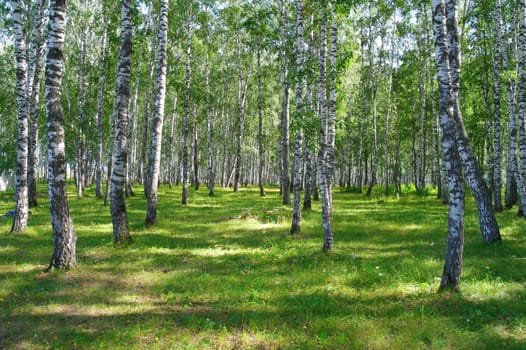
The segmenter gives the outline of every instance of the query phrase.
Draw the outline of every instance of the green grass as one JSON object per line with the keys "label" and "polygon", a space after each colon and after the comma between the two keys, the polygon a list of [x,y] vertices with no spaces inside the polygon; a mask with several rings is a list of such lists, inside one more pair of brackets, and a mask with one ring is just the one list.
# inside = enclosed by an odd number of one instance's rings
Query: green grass
{"label": "green grass", "polygon": [[[398,349],[526,349],[526,257],[525,222],[510,211],[497,214],[504,242],[499,246],[482,244],[472,200],[467,203],[464,269],[460,294],[437,293],[445,249],[447,208],[431,196],[378,197],[369,199],[361,195],[334,191],[334,219],[335,251],[323,254],[319,203],[314,203],[314,211],[304,213],[303,233],[295,237],[288,235],[292,207],[282,207],[277,190],[269,188],[267,197],[260,198],[255,187],[237,193],[218,188],[216,197],[209,198],[205,189],[190,194],[190,206],[180,206],[180,187],[162,187],[159,197],[158,226],[144,227],[145,201],[139,187],[136,196],[128,200],[129,220],[135,244],[121,250],[112,246],[110,210],[95,198],[92,189],[79,201],[70,192],[70,205],[78,238],[77,251],[79,266],[71,271],[44,273],[52,253],[52,241],[45,187],[41,187],[40,207],[33,209],[27,232],[14,235],[9,233],[10,221],[0,221],[0,349]],[[14,208],[12,193],[0,193],[0,212]]]}

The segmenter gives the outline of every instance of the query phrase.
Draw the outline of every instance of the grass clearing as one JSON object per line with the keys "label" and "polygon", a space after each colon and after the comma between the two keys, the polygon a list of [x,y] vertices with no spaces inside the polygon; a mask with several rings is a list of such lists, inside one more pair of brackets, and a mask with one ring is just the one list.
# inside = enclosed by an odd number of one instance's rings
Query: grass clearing
{"label": "grass clearing", "polygon": [[[526,349],[526,256],[525,221],[509,211],[497,214],[504,242],[501,246],[484,245],[481,240],[474,205],[471,200],[467,203],[464,267],[460,294],[437,293],[445,249],[447,208],[431,196],[414,196],[366,198],[362,195],[334,191],[334,217],[335,251],[328,254],[322,252],[322,235],[319,203],[303,215],[303,234],[293,237],[289,236],[291,207],[283,207],[277,189],[267,189],[267,197],[260,198],[258,188],[249,188],[237,193],[217,188],[215,197],[208,197],[206,190],[191,191],[188,206],[180,206],[181,188],[160,187],[158,226],[144,226],[146,202],[139,187],[136,196],[128,199],[129,222],[135,244],[125,249],[115,249],[112,244],[110,209],[94,198],[94,189],[89,189],[82,200],[70,193],[70,206],[78,238],[77,251],[79,267],[70,271],[43,273],[52,254],[52,241],[45,187],[41,187],[40,206],[32,210],[27,233],[13,235],[9,233],[11,221],[0,221],[0,349],[298,349]],[[0,193],[0,212],[14,208],[13,193]]]}

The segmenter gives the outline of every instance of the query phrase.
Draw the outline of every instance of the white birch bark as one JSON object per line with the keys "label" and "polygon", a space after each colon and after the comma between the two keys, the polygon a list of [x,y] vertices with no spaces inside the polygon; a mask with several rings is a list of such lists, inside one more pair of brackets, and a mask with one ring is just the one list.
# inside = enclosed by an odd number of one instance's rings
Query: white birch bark
{"label": "white birch bark", "polygon": [[186,27],[186,51],[185,74],[185,96],[184,105],[183,128],[182,153],[182,198],[181,202],[183,206],[188,204],[188,146],[189,129],[190,107],[190,93],[191,71],[191,67],[190,63],[191,57],[191,41],[192,33],[191,29],[192,17],[192,2],[189,3],[188,17]]}
{"label": "white birch bark", "polygon": [[448,46],[448,50],[450,70],[450,86],[453,103],[454,101],[453,114],[455,121],[456,141],[467,183],[474,197],[477,205],[480,229],[484,243],[501,242],[500,232],[493,209],[490,196],[485,184],[464,126],[460,109],[459,95],[460,89],[460,72],[461,58],[460,35],[457,19],[457,0],[448,0],[446,3]]}
{"label": "white birch bark", "polygon": [[526,9],[525,0],[520,0],[520,13],[518,45],[518,83],[517,110],[519,126],[519,166],[517,180],[517,184],[519,188],[520,200],[520,213],[524,216],[526,216],[526,211],[524,211],[526,200],[523,201],[526,187],[526,112],[526,37]]}
{"label": "white birch bark", "polygon": [[287,72],[286,39],[286,22],[287,20],[285,0],[280,0],[280,51],[281,67],[280,80],[282,89],[281,122],[281,190],[283,198],[283,204],[286,205],[290,204],[290,185],[289,162],[289,149],[290,145],[289,126],[290,122],[289,109],[289,80]]}
{"label": "white birch bark", "polygon": [[446,289],[459,290],[459,285],[462,269],[463,246],[464,236],[464,191],[461,165],[456,145],[454,109],[454,97],[451,93],[451,81],[448,51],[448,36],[446,24],[446,8],[444,0],[432,0],[433,21],[435,40],[435,48],[438,74],[439,92],[440,125],[443,133],[442,138],[442,143],[444,162],[448,178],[449,198],[448,221],[448,234],[444,266],[440,289]]}
{"label": "white birch bark", "polygon": [[14,25],[16,66],[16,96],[18,120],[17,129],[17,154],[16,177],[15,189],[16,213],[14,217],[11,232],[21,232],[25,230],[27,226],[28,212],[28,196],[27,175],[28,153],[28,110],[27,79],[27,56],[24,25],[23,6],[21,0],[15,0],[12,2],[13,8],[12,16]]}
{"label": "white birch bark", "polygon": [[502,201],[501,197],[502,185],[502,158],[501,103],[501,83],[500,72],[501,74],[502,45],[501,40],[503,40],[500,31],[502,19],[501,16],[501,8],[500,0],[495,0],[495,22],[494,26],[495,34],[495,48],[493,58],[493,107],[494,109],[493,118],[493,178],[492,185],[494,205],[494,210],[498,212],[502,211]]}
{"label": "white birch bark", "polygon": [[31,38],[29,58],[29,71],[28,80],[32,80],[32,86],[30,90],[29,99],[29,109],[28,156],[28,203],[30,208],[38,205],[37,198],[36,180],[40,155],[39,152],[39,135],[38,131],[40,88],[41,77],[45,47],[45,42],[46,38],[44,34],[45,28],[47,21],[45,14],[48,2],[47,0],[39,0],[34,13],[34,20]]}
{"label": "white birch bark", "polygon": [[330,35],[330,48],[329,55],[330,71],[328,83],[329,87],[328,120],[328,127],[327,152],[328,156],[327,161],[327,176],[329,201],[328,201],[330,220],[332,220],[332,184],[335,183],[335,153],[334,153],[336,133],[336,101],[337,103],[336,88],[337,72],[336,67],[338,36],[338,29],[334,11],[335,11],[333,3],[329,1],[329,8],[331,16]]}
{"label": "white birch bark", "polygon": [[[373,36],[373,30],[372,21],[370,21],[368,32],[368,50],[369,68],[370,100],[372,124],[372,152],[371,175],[366,195],[371,196],[373,189],[377,182],[378,156],[378,137],[377,114],[377,88],[378,90],[376,79],[375,69],[373,61],[373,54],[372,49],[375,39]],[[370,11],[371,2],[369,2],[369,13]]]}
{"label": "white birch bark", "polygon": [[97,108],[96,119],[97,139],[96,162],[95,176],[96,178],[96,187],[95,191],[96,197],[100,199],[103,198],[102,184],[103,170],[102,161],[103,163],[103,128],[104,106],[104,99],[105,79],[104,64],[106,53],[107,29],[107,20],[105,16],[103,26],[103,31],[99,56],[99,63],[97,95]]}
{"label": "white birch bark", "polygon": [[238,31],[236,34],[237,60],[237,75],[238,81],[237,104],[237,121],[236,144],[236,150],[234,164],[234,192],[238,192],[241,180],[241,160],[243,141],[245,120],[246,118],[246,103],[248,84],[248,78],[244,83],[242,75],[241,48],[241,43],[240,34]]}
{"label": "white birch bark", "polygon": [[318,101],[320,105],[319,109],[321,124],[320,147],[318,158],[318,173],[321,196],[322,216],[322,225],[324,237],[324,242],[323,247],[324,251],[331,251],[333,247],[333,237],[331,221],[330,194],[330,177],[328,172],[329,146],[329,118],[327,114],[326,89],[326,72],[327,50],[327,9],[322,10],[320,37],[321,42],[320,47],[318,93]]}
{"label": "white birch bark", "polygon": [[209,196],[214,196],[215,174],[215,166],[213,148],[214,127],[215,111],[211,113],[210,108],[210,78],[209,55],[210,44],[208,23],[206,23],[205,49],[206,50],[205,57],[205,105],[205,113],[207,117],[207,167],[208,177],[207,181]]}
{"label": "white birch bark", "polygon": [[302,167],[302,152],[303,132],[301,128],[301,121],[304,120],[303,116],[304,112],[303,99],[304,80],[303,76],[304,44],[303,36],[304,32],[303,19],[303,5],[302,0],[297,0],[296,3],[296,53],[296,109],[295,118],[297,127],[294,150],[293,177],[293,192],[294,196],[291,229],[290,234],[301,233],[301,191]]}
{"label": "white birch bark", "polygon": [[148,226],[156,224],[157,220],[158,182],[159,184],[162,136],[164,117],[166,90],[166,83],[168,32],[168,0],[160,0],[159,39],[157,58],[157,74],[156,93],[152,123],[151,149],[149,159],[149,174],[148,179],[149,183],[148,187],[149,189],[147,199],[147,208],[145,222]]}
{"label": "white birch bark", "polygon": [[264,145],[263,122],[263,104],[262,83],[261,60],[261,48],[258,44],[257,53],[257,71],[258,93],[258,99],[257,103],[258,107],[258,160],[259,158],[258,167],[258,184],[260,192],[260,196],[265,196],[264,180],[263,173],[265,165],[265,153],[263,145]]}
{"label": "white birch bark", "polygon": [[67,4],[66,0],[50,0],[48,43],[48,51],[45,72],[45,96],[48,131],[47,135],[48,149],[48,193],[54,244],[54,248],[50,264],[48,269],[68,269],[76,266],[76,238],[69,210],[66,187],[66,164],[64,130],[64,113],[61,100],[62,80],[64,68],[64,43],[66,27],[66,12]]}
{"label": "white birch bark", "polygon": [[113,227],[113,243],[119,245],[132,243],[133,241],[129,232],[128,219],[125,200],[125,194],[127,159],[128,114],[130,95],[130,86],[132,51],[132,16],[133,6],[131,0],[122,0],[121,17],[121,36],[118,73],[117,82],[117,115],[115,126],[114,164],[111,182],[111,211]]}

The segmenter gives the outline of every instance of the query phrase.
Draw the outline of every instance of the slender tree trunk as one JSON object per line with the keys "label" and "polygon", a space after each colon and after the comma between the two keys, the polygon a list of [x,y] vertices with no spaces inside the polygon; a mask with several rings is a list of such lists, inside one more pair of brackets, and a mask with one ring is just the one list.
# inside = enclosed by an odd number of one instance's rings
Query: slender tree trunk
{"label": "slender tree trunk", "polygon": [[[77,198],[82,198],[83,194],[85,179],[85,162],[86,144],[85,135],[86,113],[87,85],[87,72],[86,61],[87,51],[86,34],[87,28],[81,28],[79,48],[80,53],[79,82],[79,110],[76,139],[75,165],[76,169],[76,190]],[[85,13],[87,9],[86,1],[84,0],[81,6],[81,12]]]}
{"label": "slender tree trunk", "polygon": [[331,251],[333,247],[333,237],[331,221],[330,194],[330,179],[328,173],[329,147],[329,119],[327,115],[326,100],[326,71],[327,49],[327,10],[323,8],[322,13],[320,38],[321,42],[320,52],[319,89],[319,95],[318,100],[320,104],[321,136],[320,137],[320,150],[318,158],[318,173],[321,193],[322,207],[322,224],[324,236],[324,243],[323,247],[324,251]]}
{"label": "slender tree trunk", "polygon": [[[416,157],[415,161],[416,169],[415,180],[415,185],[417,192],[423,192],[425,188],[424,156],[424,141],[425,143],[424,136],[425,121],[426,111],[426,98],[427,93],[425,85],[426,78],[425,74],[419,74],[419,103],[420,111],[419,111],[417,140],[418,147],[416,151]],[[425,60],[425,48],[420,48],[420,54]],[[421,43],[419,46],[423,46]]]}
{"label": "slender tree trunk", "polygon": [[499,229],[492,206],[491,198],[483,180],[476,158],[469,141],[461,115],[459,99],[460,81],[460,57],[461,53],[460,42],[460,35],[456,16],[457,0],[447,0],[447,31],[449,43],[449,57],[451,84],[451,93],[454,104],[453,109],[455,121],[456,135],[456,142],[468,185],[475,198],[478,210],[480,227],[482,234],[483,241],[488,243],[501,241]]}
{"label": "slender tree trunk", "polygon": [[48,50],[45,75],[46,106],[48,133],[48,190],[54,245],[54,249],[48,270],[55,269],[68,269],[76,266],[76,238],[69,210],[66,187],[66,170],[64,132],[64,113],[61,100],[61,91],[64,66],[64,44],[66,25],[66,0],[50,0],[50,7],[48,41]]}
{"label": "slender tree trunk", "polygon": [[103,155],[103,126],[104,104],[104,97],[105,79],[104,64],[106,53],[107,22],[108,21],[104,17],[103,32],[101,40],[101,45],[99,59],[98,84],[97,95],[97,111],[96,118],[97,140],[96,167],[96,190],[95,188],[96,197],[100,199],[103,197],[102,184],[103,171],[102,167]]}
{"label": "slender tree trunk", "polygon": [[283,204],[287,205],[291,203],[290,196],[289,154],[289,149],[290,145],[289,134],[289,126],[290,122],[289,111],[289,81],[287,71],[286,40],[286,23],[287,19],[286,10],[286,5],[285,0],[280,0],[281,9],[280,24],[280,38],[281,42],[280,47],[281,69],[280,80],[282,88],[281,124],[281,187],[283,199]]}
{"label": "slender tree trunk", "polygon": [[126,179],[127,157],[128,111],[130,96],[130,83],[132,52],[132,16],[133,6],[131,0],[122,0],[121,21],[121,37],[117,85],[117,117],[116,121],[114,155],[115,157],[111,182],[111,211],[113,226],[113,242],[118,245],[133,243],[129,230],[127,212],[126,208],[124,190]]}
{"label": "slender tree trunk", "polygon": [[258,184],[260,192],[260,196],[265,196],[264,182],[263,173],[265,165],[264,139],[263,128],[263,105],[262,84],[261,61],[261,48],[258,44],[257,53],[257,70],[258,92],[258,157],[259,161],[258,166]]}
{"label": "slender tree trunk", "polygon": [[149,183],[148,187],[149,189],[147,197],[147,208],[145,222],[148,225],[154,225],[157,221],[156,213],[158,198],[158,186],[160,174],[160,167],[162,140],[162,136],[164,117],[166,90],[167,51],[168,15],[168,0],[160,0],[159,41],[157,57],[157,75],[156,92],[152,125],[151,150],[149,158],[149,174],[148,179]]}
{"label": "slender tree trunk", "polygon": [[[338,29],[334,11],[335,11],[333,2],[329,2],[329,8],[331,16],[331,24],[329,60],[330,65],[329,84],[329,97],[328,110],[327,133],[327,168],[326,173],[327,181],[328,209],[329,219],[332,223],[332,211],[333,207],[332,188],[333,183],[335,183],[335,156],[334,152],[336,133],[336,104],[337,100],[336,91],[336,87],[337,73],[336,66],[338,39]],[[325,233],[325,245],[324,243],[325,250],[331,250],[333,241],[332,232],[332,224],[330,224],[331,229],[330,236],[326,230]]]}
{"label": "slender tree trunk", "polygon": [[13,18],[15,34],[16,77],[16,96],[18,116],[17,158],[15,191],[16,211],[13,221],[11,232],[21,232],[25,230],[27,226],[28,212],[28,197],[27,174],[28,152],[28,126],[27,71],[26,48],[23,15],[23,6],[20,0],[13,0]]}
{"label": "slender tree trunk", "polygon": [[187,23],[186,34],[187,35],[186,42],[186,55],[185,78],[185,95],[184,106],[183,129],[182,156],[182,172],[183,170],[182,181],[183,186],[182,193],[182,205],[188,205],[188,146],[189,128],[190,106],[190,93],[191,71],[191,67],[190,63],[191,59],[191,40],[192,34],[191,30],[192,16],[192,5],[190,1]]}
{"label": "slender tree trunk", "polygon": [[[510,209],[518,202],[517,193],[519,189],[521,201],[521,212],[526,212],[523,210],[526,206],[526,193],[524,193],[524,187],[519,185],[521,180],[518,170],[517,157],[517,124],[515,90],[516,82],[509,77],[506,81],[506,91],[509,121],[508,122],[508,131],[509,139],[507,153],[506,183],[505,196],[505,208]],[[506,42],[502,38],[504,35],[502,16],[502,7],[499,0],[497,4],[501,5],[495,10],[499,11],[500,22],[498,23],[499,29],[499,36],[500,40],[503,65],[503,70],[506,71],[509,69],[509,60]]]}
{"label": "slender tree trunk", "polygon": [[455,95],[451,95],[450,83],[451,79],[448,52],[448,44],[447,40],[448,32],[446,26],[446,8],[444,0],[433,0],[433,16],[435,39],[435,45],[438,74],[440,105],[440,123],[443,134],[442,142],[444,161],[447,170],[449,193],[448,228],[448,236],[446,250],[446,257],[440,286],[440,290],[446,289],[459,290],[459,285],[462,268],[462,263],[464,232],[464,191],[460,160],[456,145],[456,131],[454,113]]}
{"label": "slender tree trunk", "polygon": [[372,127],[372,153],[371,176],[369,184],[366,195],[369,197],[372,193],[372,191],[377,182],[378,157],[377,152],[378,147],[377,136],[377,87],[376,76],[374,72],[373,58],[372,47],[374,43],[372,32],[372,24],[369,27],[369,47],[368,51],[369,61],[369,81],[371,93],[370,100],[371,105]]}
{"label": "slender tree trunk", "polygon": [[207,168],[208,176],[208,188],[209,196],[214,196],[215,172],[215,167],[213,149],[214,125],[214,120],[216,116],[216,112],[215,110],[210,114],[210,86],[209,82],[210,78],[209,57],[209,51],[210,47],[209,42],[209,33],[208,24],[204,24],[206,25],[206,32],[205,49],[206,49],[205,62],[205,113],[207,117],[207,152],[208,170]]}
{"label": "slender tree trunk", "polygon": [[502,184],[502,151],[501,128],[501,85],[500,72],[501,74],[502,45],[500,41],[503,39],[500,34],[501,13],[500,6],[500,0],[496,0],[495,19],[495,34],[496,40],[493,58],[493,105],[494,109],[493,120],[493,186],[494,210],[498,212],[502,211],[502,202],[501,198]]}
{"label": "slender tree trunk", "polygon": [[234,168],[234,192],[238,192],[241,179],[241,160],[245,118],[245,106],[247,94],[248,80],[244,83],[243,82],[242,74],[241,51],[241,41],[238,32],[237,35],[237,52],[238,74],[238,85],[237,106],[238,118],[237,123],[236,146],[236,150]]}
{"label": "slender tree trunk", "polygon": [[[526,197],[524,194],[526,191],[526,124],[526,70],[525,66],[526,62],[526,11],[525,0],[520,0],[520,7],[519,37],[518,42],[518,86],[517,109],[519,128],[519,163],[516,177],[520,198],[520,203],[518,215],[526,217]],[[510,139],[514,136],[510,135]]]}
{"label": "slender tree trunk", "polygon": [[177,153],[174,149],[174,142],[175,134],[177,127],[176,128],[177,120],[177,94],[174,94],[173,108],[171,117],[170,126],[170,131],[168,145],[168,180],[170,188],[171,189],[175,180],[174,172],[176,171],[176,163],[174,160],[174,153],[177,154]]}
{"label": "slender tree trunk", "polygon": [[[311,133],[307,133],[304,144],[305,175],[303,210],[312,210],[312,200],[313,188],[316,189],[316,175],[315,171],[317,164],[317,162],[312,159],[315,154],[312,150],[312,148],[309,144],[313,136]],[[314,115],[313,102],[314,96],[312,78],[308,77],[306,88],[306,107],[308,115]],[[308,45],[307,58],[308,64],[312,64],[314,60],[314,27],[313,23],[315,17],[311,14],[310,21],[311,29],[308,38]]]}
{"label": "slender tree trunk", "polygon": [[[303,119],[303,88],[304,84],[303,71],[303,56],[304,44],[303,35],[304,31],[303,20],[303,5],[302,0],[296,0],[296,34],[297,38],[296,75],[296,110],[295,119],[300,126]],[[301,233],[301,190],[302,168],[302,151],[303,133],[300,127],[296,135],[294,151],[293,178],[293,188],[294,196],[292,220],[290,234]]]}
{"label": "slender tree trunk", "polygon": [[193,114],[194,118],[192,132],[192,146],[193,152],[192,150],[193,158],[193,180],[194,188],[197,192],[200,188],[199,173],[199,159],[198,136],[198,125],[197,106],[194,106],[194,112]]}
{"label": "slender tree trunk", "polygon": [[32,33],[31,44],[29,57],[30,65],[29,63],[30,71],[29,80],[32,80],[32,86],[30,90],[29,101],[29,108],[28,155],[28,171],[27,175],[28,187],[28,203],[29,207],[37,207],[37,194],[36,183],[38,172],[38,165],[40,156],[39,147],[39,135],[38,131],[40,88],[41,77],[45,45],[45,32],[46,20],[45,11],[47,7],[48,0],[40,0],[37,5]]}
{"label": "slender tree trunk", "polygon": [[148,150],[148,139],[151,108],[151,104],[153,92],[152,82],[153,80],[155,65],[151,62],[149,77],[148,81],[146,85],[148,90],[144,108],[144,114],[142,132],[141,158],[140,163],[140,176],[144,189],[144,193],[146,197],[148,197],[150,181],[148,179],[148,162],[147,158]]}
{"label": "slender tree trunk", "polygon": [[113,108],[109,123],[110,125],[110,139],[109,146],[110,144],[109,150],[107,166],[106,182],[104,198],[104,206],[107,206],[109,203],[109,198],[111,183],[111,179],[113,174],[114,156],[115,133],[115,127],[117,115],[118,88],[118,86],[116,86],[113,104]]}

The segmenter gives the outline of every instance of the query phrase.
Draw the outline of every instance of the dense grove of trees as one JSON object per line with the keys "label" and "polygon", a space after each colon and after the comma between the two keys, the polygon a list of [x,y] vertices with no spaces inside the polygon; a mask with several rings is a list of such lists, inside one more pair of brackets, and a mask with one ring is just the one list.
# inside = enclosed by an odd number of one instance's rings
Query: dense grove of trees
{"label": "dense grove of trees", "polygon": [[[280,184],[284,205],[293,204],[291,233],[301,232],[301,192],[304,196],[303,211],[310,208],[312,199],[321,199],[325,251],[333,248],[331,222],[333,185],[369,196],[437,189],[437,198],[450,203],[448,250],[443,287],[457,289],[460,276],[463,238],[464,179],[477,202],[482,238],[487,243],[501,240],[494,212],[520,204],[520,213],[526,213],[526,70],[526,26],[523,0],[471,1],[330,1],[292,0],[228,1],[203,0],[115,1],[99,0],[35,1],[0,1],[3,20],[0,35],[0,104],[0,168],[3,173],[16,173],[16,211],[13,232],[24,230],[27,220],[27,205],[37,204],[35,180],[50,178],[50,191],[59,170],[74,181],[78,198],[85,187],[95,185],[97,198],[110,197],[115,243],[131,243],[124,196],[133,195],[132,184],[143,184],[148,201],[145,223],[155,225],[158,183],[183,186],[182,205],[188,204],[189,185],[198,191],[202,182],[212,196],[216,184],[238,191],[245,185],[258,185],[264,197],[266,184]],[[61,107],[53,107],[50,95],[51,71],[56,68],[51,39],[58,28],[52,19],[67,8],[67,20],[62,55],[65,65],[61,74]],[[66,141],[62,150],[53,138],[53,119],[61,123]],[[39,86],[47,51],[46,86]],[[53,163],[58,151],[63,151],[63,165]],[[47,114],[39,98],[45,91]],[[67,236],[75,240],[71,221]]]}

